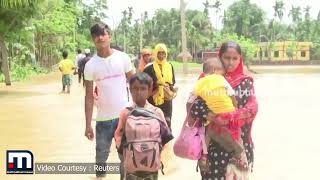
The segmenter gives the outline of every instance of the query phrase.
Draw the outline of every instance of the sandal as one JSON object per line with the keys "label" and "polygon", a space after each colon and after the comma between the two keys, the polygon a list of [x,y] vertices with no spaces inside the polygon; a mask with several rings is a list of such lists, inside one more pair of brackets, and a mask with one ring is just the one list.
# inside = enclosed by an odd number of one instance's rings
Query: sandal
{"label": "sandal", "polygon": [[240,159],[234,157],[230,159],[230,163],[234,164],[239,170],[244,171],[248,171],[249,169],[248,164]]}

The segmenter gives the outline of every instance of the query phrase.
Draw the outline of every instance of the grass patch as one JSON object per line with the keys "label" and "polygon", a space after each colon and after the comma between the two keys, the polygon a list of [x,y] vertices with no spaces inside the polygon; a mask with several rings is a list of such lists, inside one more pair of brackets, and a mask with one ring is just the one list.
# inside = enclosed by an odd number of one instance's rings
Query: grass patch
{"label": "grass patch", "polygon": [[[174,69],[181,69],[183,68],[183,64],[182,62],[174,61],[169,61],[173,66]],[[195,63],[191,62],[188,63],[188,68],[202,68],[202,64]]]}

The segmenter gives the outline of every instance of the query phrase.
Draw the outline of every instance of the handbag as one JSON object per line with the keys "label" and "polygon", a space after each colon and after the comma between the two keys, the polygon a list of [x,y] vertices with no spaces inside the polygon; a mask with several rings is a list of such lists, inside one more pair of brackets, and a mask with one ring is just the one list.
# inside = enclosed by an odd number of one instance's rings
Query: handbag
{"label": "handbag", "polygon": [[164,86],[164,100],[169,101],[173,100],[177,95],[178,88],[176,87],[171,87],[170,85],[166,84]]}
{"label": "handbag", "polygon": [[191,117],[189,112],[192,106],[192,104],[188,110],[187,116],[183,124],[180,134],[175,142],[173,147],[174,153],[176,156],[187,159],[193,160],[197,160],[201,158],[202,154],[208,154],[207,150],[207,146],[205,140],[205,127],[201,126],[199,126],[199,121],[197,120],[194,122],[192,126],[188,126],[187,124]]}

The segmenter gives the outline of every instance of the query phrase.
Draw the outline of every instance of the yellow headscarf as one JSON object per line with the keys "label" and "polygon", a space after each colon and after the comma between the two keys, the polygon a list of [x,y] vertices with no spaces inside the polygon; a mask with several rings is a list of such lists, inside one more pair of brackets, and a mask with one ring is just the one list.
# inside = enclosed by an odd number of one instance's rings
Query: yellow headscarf
{"label": "yellow headscarf", "polygon": [[[153,67],[158,81],[157,82],[157,83],[159,86],[158,92],[153,96],[153,98],[155,105],[160,105],[164,103],[164,85],[167,83],[172,84],[173,80],[173,77],[172,68],[171,64],[167,62],[168,53],[167,48],[165,44],[160,43],[155,46],[154,53],[154,59]],[[161,61],[158,59],[157,55],[159,51],[164,51],[166,55],[165,54],[165,58]],[[160,65],[162,68],[162,74],[161,72]]]}

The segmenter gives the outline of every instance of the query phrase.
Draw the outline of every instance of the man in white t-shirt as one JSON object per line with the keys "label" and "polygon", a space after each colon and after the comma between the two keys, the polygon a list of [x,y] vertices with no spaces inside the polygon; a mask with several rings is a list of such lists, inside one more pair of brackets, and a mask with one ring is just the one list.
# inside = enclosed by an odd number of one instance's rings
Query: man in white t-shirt
{"label": "man in white t-shirt", "polygon": [[[129,56],[125,53],[111,48],[110,45],[111,38],[109,26],[102,24],[96,24],[91,27],[91,36],[97,50],[97,54],[95,55],[86,63],[84,71],[86,92],[85,99],[85,104],[86,126],[85,135],[89,140],[93,140],[94,136],[93,130],[91,125],[94,101],[93,83],[95,83],[97,87],[99,96],[97,101],[96,134],[96,163],[102,164],[105,163],[108,157],[115,131],[117,127],[120,111],[126,107],[128,103],[128,97],[126,86],[126,80],[130,78],[133,74],[131,62]],[[104,177],[107,172],[101,171],[96,171],[96,177]]]}

